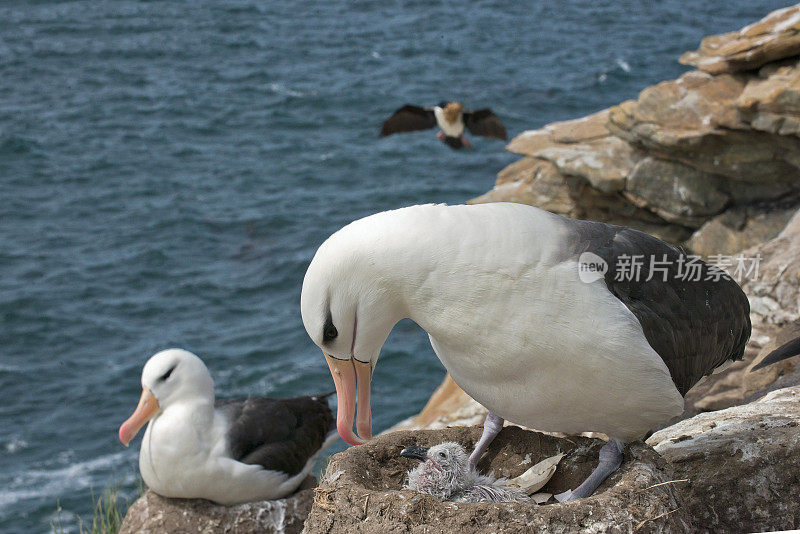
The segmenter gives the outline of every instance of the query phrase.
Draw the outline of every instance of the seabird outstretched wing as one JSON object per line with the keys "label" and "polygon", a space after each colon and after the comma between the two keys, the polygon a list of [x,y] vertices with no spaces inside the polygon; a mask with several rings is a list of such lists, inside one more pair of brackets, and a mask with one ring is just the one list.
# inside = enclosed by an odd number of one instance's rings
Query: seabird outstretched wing
{"label": "seabird outstretched wing", "polygon": [[463,119],[466,127],[472,134],[481,136],[506,140],[507,136],[506,129],[501,120],[488,108],[472,111],[465,111],[463,114]]}
{"label": "seabird outstretched wing", "polygon": [[[609,266],[604,278],[607,289],[636,316],[648,342],[664,361],[679,392],[683,395],[704,376],[729,360],[741,360],[751,331],[749,302],[739,285],[721,271],[696,259],[692,259],[677,248],[642,232],[628,228],[590,221],[571,221],[574,225],[573,242],[577,253],[591,252],[601,257]],[[639,276],[625,276],[634,272],[620,272],[620,267],[632,263],[637,257],[640,265]]]}
{"label": "seabird outstretched wing", "polygon": [[323,396],[276,399],[256,397],[218,400],[215,407],[228,417],[230,424],[228,439],[231,457],[243,463],[260,465],[267,469],[286,473],[290,476],[301,472],[310,458],[319,451],[331,431],[335,429],[335,419]]}
{"label": "seabird outstretched wing", "polygon": [[395,111],[393,115],[383,123],[380,135],[385,136],[393,134],[420,130],[432,128],[436,125],[436,120],[434,112],[432,108],[425,108],[418,106],[407,104]]}

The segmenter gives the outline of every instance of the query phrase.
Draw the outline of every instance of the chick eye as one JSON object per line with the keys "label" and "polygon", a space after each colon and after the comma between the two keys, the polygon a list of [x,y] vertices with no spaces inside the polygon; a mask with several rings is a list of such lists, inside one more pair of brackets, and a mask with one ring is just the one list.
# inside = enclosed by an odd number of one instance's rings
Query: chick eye
{"label": "chick eye", "polygon": [[446,458],[446,454],[444,452],[440,452],[439,455],[439,457],[443,459]]}

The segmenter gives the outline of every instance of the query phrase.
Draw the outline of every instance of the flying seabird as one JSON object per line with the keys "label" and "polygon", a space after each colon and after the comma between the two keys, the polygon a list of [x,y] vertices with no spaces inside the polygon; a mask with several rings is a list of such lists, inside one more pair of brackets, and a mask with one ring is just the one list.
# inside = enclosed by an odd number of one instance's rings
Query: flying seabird
{"label": "flying seabird", "polygon": [[119,428],[119,439],[126,447],[144,425],[149,422],[140,450],[139,463],[141,476],[149,488],[164,497],[201,498],[227,505],[259,500],[281,498],[293,492],[310,473],[318,453],[336,439],[334,418],[324,396],[275,399],[256,397],[218,400],[215,404],[213,381],[205,365],[199,357],[185,350],[169,349],[153,355],[144,367],[141,379],[143,390],[136,412]]}
{"label": "flying seabird", "polygon": [[464,146],[471,148],[470,144],[464,135],[465,126],[472,134],[493,138],[507,140],[506,130],[500,119],[488,108],[473,111],[465,110],[460,102],[441,102],[438,106],[423,107],[407,104],[395,111],[393,115],[383,123],[380,136],[387,136],[393,134],[428,129],[437,125],[440,129],[436,137],[453,149],[459,149]]}
{"label": "flying seabird", "polygon": [[[572,498],[587,497],[622,463],[624,444],[641,438],[652,428],[683,412],[684,394],[705,375],[731,360],[740,360],[751,331],[748,300],[739,286],[721,271],[650,235],[624,227],[566,218],[526,205],[507,203],[456,206],[422,205],[379,213],[354,222],[335,233],[320,246],[304,277],[301,299],[302,320],[309,336],[322,349],[333,376],[338,396],[337,430],[347,443],[358,444],[371,437],[370,380],[382,346],[396,322],[408,317],[428,332],[432,348],[457,384],[490,412],[469,463],[474,467],[506,420],[535,429],[567,433],[600,432],[612,438],[601,450],[599,466],[572,494]],[[357,435],[351,429],[358,399]]]}
{"label": "flying seabird", "polygon": [[526,493],[519,489],[506,484],[505,479],[498,479],[480,474],[473,466],[468,465],[468,457],[462,446],[454,442],[445,442],[429,448],[414,446],[406,448],[401,451],[402,456],[419,460],[420,465],[408,472],[408,483],[404,488],[432,495],[442,501],[465,502],[533,502]]}

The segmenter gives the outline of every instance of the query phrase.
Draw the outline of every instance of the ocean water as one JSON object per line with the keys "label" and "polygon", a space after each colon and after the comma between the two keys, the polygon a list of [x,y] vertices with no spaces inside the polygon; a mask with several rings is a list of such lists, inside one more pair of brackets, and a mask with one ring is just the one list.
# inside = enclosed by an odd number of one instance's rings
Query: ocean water
{"label": "ocean water", "polygon": [[[736,29],[786,4],[773,1],[542,1],[524,2],[330,1],[20,1],[0,1],[0,532],[49,532],[59,505],[64,529],[75,532],[80,518],[91,519],[91,496],[118,485],[123,498],[136,495],[138,440],[127,450],[117,441],[117,428],[137,404],[141,366],[154,352],[174,345],[194,351],[209,364],[219,396],[311,394],[333,389],[324,359],[305,334],[298,311],[302,276],[319,243],[345,223],[373,212],[426,202],[461,203],[490,189],[496,172],[515,159],[500,141],[471,137],[476,150],[455,152],[436,141],[432,131],[379,139],[380,122],[404,102],[427,104],[457,98],[470,107],[492,107],[512,134],[550,122],[582,116],[635,96],[640,89],[688,70],[675,61],[683,51],[695,48],[703,35]],[[373,382],[375,430],[380,430],[418,411],[445,374],[423,332],[407,320],[396,327],[383,351]]]}

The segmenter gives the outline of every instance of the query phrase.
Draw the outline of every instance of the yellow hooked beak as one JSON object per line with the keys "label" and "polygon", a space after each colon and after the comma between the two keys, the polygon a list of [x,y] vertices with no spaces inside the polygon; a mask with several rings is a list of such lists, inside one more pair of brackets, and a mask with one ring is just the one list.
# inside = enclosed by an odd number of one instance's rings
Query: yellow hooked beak
{"label": "yellow hooked beak", "polygon": [[[372,437],[372,421],[370,403],[370,395],[372,364],[361,362],[352,357],[348,360],[342,360],[334,358],[323,351],[334,381],[337,394],[337,430],[344,441],[352,445],[359,445]],[[357,436],[352,430],[354,416],[356,412],[356,400],[358,404],[356,420]]]}
{"label": "yellow hooked beak", "polygon": [[144,387],[137,407],[134,413],[123,423],[119,429],[119,438],[123,445],[128,446],[130,442],[136,435],[141,428],[158,412],[159,408],[158,400],[147,387]]}

